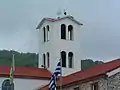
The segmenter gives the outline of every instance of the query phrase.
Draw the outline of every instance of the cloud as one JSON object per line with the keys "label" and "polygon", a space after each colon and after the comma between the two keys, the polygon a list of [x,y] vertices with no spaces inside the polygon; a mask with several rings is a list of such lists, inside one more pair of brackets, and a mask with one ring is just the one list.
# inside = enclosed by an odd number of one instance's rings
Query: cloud
{"label": "cloud", "polygon": [[119,49],[120,43],[119,41],[120,35],[119,36],[120,31],[119,18],[120,14],[119,9],[120,11],[119,1],[115,0],[98,0],[100,1],[92,0],[86,0],[88,1],[82,0],[54,0],[50,1],[46,0],[36,0],[32,1],[28,0],[1,0],[0,3],[0,40],[1,44],[0,45],[0,49],[14,49],[19,51],[28,52],[38,52],[38,38],[37,34],[39,32],[35,29],[37,25],[43,17],[57,17],[56,13],[59,8],[63,11],[64,7],[65,8],[68,14],[72,15],[78,20],[84,24],[84,25],[85,26],[81,27],[81,31],[80,35],[81,35],[80,41],[82,49],[84,53],[84,57],[90,57],[96,59],[104,60],[113,58],[117,58],[120,56],[119,53],[120,53]]}

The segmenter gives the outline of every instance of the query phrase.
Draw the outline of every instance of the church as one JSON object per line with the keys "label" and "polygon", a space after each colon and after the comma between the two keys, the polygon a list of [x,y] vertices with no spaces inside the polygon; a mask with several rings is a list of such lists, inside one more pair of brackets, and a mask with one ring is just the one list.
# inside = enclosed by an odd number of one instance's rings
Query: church
{"label": "church", "polygon": [[82,51],[81,53],[80,49],[80,42],[79,38],[81,29],[81,26],[84,25],[73,18],[75,17],[69,16],[63,16],[65,17],[49,18],[45,18],[38,24],[37,28],[39,31],[39,44],[40,48],[39,53],[39,68],[47,68],[48,70],[53,72],[56,66],[56,65],[60,58],[62,59],[62,75],[64,75],[64,76],[80,70],[81,70]]}
{"label": "church", "polygon": [[[62,90],[120,90],[120,59],[113,60],[102,64],[97,65],[85,70],[81,70],[81,61],[83,58],[83,54],[81,50],[80,40],[81,28],[83,24],[70,15],[64,15],[63,17],[49,18],[43,18],[39,24],[38,24],[36,29],[38,30],[39,36],[39,68],[21,67],[15,67],[14,82],[14,90],[49,90],[48,85],[53,72],[54,72],[56,65],[60,58],[62,61]],[[9,73],[10,67],[8,66],[0,66],[0,85],[2,85],[4,80],[8,78],[9,78]],[[58,79],[57,84],[57,90],[60,90],[60,82]]]}

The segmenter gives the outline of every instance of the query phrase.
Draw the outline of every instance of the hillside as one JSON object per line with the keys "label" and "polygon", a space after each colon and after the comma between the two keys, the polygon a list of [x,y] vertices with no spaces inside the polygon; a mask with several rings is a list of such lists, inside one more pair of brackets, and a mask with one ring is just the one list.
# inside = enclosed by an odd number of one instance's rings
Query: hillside
{"label": "hillside", "polygon": [[16,51],[1,50],[0,50],[0,65],[10,65],[12,61],[12,55],[14,52],[15,56],[15,65],[18,66],[23,66],[34,67],[38,67],[38,54],[34,53],[20,53]]}
{"label": "hillside", "polygon": [[[0,50],[0,65],[10,65],[12,60],[12,55],[14,52],[15,56],[15,65],[18,66],[35,67],[38,67],[38,54],[34,53],[21,53],[16,51],[10,50],[12,51],[4,50]],[[86,69],[97,64],[100,64],[104,62],[100,61],[94,61],[90,59],[85,59],[87,60],[82,60],[82,67],[81,65],[82,69]]]}

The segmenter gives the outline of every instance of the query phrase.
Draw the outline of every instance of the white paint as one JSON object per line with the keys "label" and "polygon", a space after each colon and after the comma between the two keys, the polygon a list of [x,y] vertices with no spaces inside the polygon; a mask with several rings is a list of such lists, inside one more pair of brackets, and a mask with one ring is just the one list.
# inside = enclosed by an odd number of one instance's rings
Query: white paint
{"label": "white paint", "polygon": [[119,72],[120,72],[120,68],[118,68],[112,71],[107,73],[108,77],[109,77]]}
{"label": "white paint", "polygon": [[[39,80],[39,79],[23,79],[23,78],[16,78],[14,79],[14,90],[36,90],[40,86],[48,84],[49,81],[48,80]],[[4,77],[0,77],[0,85],[2,85],[2,82],[6,79],[8,79]],[[1,86],[0,87],[1,87]]]}
{"label": "white paint", "polygon": [[50,36],[50,32],[48,30],[48,42],[50,38],[49,34]]}
{"label": "white paint", "polygon": [[[67,18],[62,20],[54,22],[45,21],[41,27],[39,31],[39,65],[40,69],[43,62],[43,59],[42,56],[45,52],[45,55],[48,51],[50,54],[50,67],[48,69],[53,72],[54,72],[55,68],[60,57],[60,52],[62,51],[66,51],[67,56],[66,58],[67,62],[67,66],[66,68],[62,68],[63,75],[67,75],[71,73],[75,72],[79,70],[81,70],[81,64],[82,56],[83,58],[82,52],[80,48],[80,33],[81,29],[80,28],[81,26],[77,24],[73,21]],[[68,25],[73,25],[73,34],[74,34],[73,36],[74,40],[72,41],[69,40],[68,28],[66,28],[66,36],[67,40],[62,40],[61,37],[61,24],[66,24],[66,27],[68,27]],[[48,24],[50,28],[49,36],[49,40],[48,42],[44,42],[43,39],[44,38],[43,35],[43,27],[46,27]],[[74,59],[73,65],[74,63],[74,68],[68,68],[68,54],[69,52],[73,52],[74,56],[73,55]]]}

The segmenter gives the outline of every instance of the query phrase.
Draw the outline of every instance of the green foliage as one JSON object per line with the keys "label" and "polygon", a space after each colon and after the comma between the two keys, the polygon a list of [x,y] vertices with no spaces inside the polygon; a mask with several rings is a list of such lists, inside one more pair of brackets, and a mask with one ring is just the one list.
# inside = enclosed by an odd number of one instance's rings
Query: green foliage
{"label": "green foliage", "polygon": [[38,67],[38,54],[34,53],[20,53],[16,51],[10,50],[12,51],[4,50],[0,50],[0,65],[11,65],[12,59],[12,55],[14,52],[15,58],[15,65],[17,66],[21,66],[34,67]]}
{"label": "green foliage", "polygon": [[84,59],[86,60],[82,60],[81,63],[81,68],[82,70],[87,69],[93,66],[98,64],[102,64],[104,62],[100,61],[94,61],[91,59]]}
{"label": "green foliage", "polygon": [[[21,53],[16,51],[10,50],[12,51],[4,50],[0,50],[0,65],[11,65],[12,59],[12,54],[16,55],[15,56],[15,65],[18,66],[35,67],[38,67],[38,54],[34,53]],[[81,62],[81,66],[82,70],[85,69],[89,68],[95,65],[103,63],[102,61],[94,61],[90,59],[85,59],[87,60],[82,60]]]}

